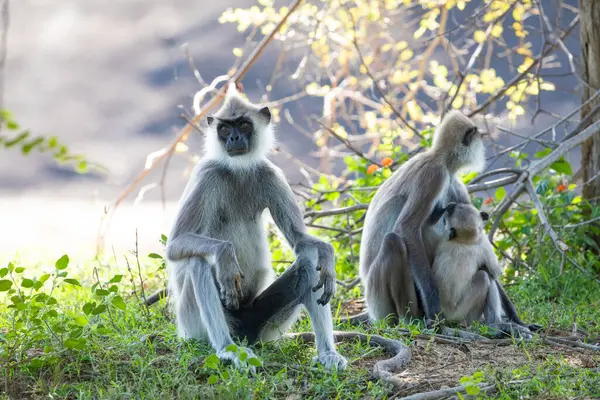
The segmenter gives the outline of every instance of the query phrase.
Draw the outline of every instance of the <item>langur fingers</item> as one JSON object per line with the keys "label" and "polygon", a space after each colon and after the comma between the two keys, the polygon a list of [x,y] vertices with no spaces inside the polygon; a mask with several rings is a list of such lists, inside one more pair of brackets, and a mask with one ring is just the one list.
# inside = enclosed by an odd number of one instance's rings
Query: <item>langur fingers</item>
{"label": "langur fingers", "polygon": [[315,292],[323,287],[323,293],[321,297],[317,301],[317,303],[324,306],[330,301],[333,296],[335,292],[335,283],[336,285],[335,279],[330,276],[326,274],[321,274],[320,279],[317,285],[312,289],[314,293]]}

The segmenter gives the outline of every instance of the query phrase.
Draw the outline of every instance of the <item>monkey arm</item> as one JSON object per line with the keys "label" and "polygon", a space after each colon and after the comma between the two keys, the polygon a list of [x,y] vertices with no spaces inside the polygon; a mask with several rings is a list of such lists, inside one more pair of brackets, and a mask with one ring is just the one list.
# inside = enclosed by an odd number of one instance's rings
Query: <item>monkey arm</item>
{"label": "monkey arm", "polygon": [[307,234],[301,211],[294,197],[292,190],[282,177],[279,183],[269,188],[271,194],[268,207],[275,223],[281,231],[290,245],[294,250],[297,257],[316,249],[317,253],[317,259],[315,267],[320,273],[320,278],[313,291],[323,288],[323,294],[317,302],[322,305],[326,305],[334,294],[336,289],[335,274],[334,251],[333,247],[329,244],[319,239]]}
{"label": "monkey arm", "polygon": [[[405,205],[394,226],[394,232],[404,239],[407,249],[409,262],[413,279],[420,296],[424,313],[426,318],[434,320],[440,311],[440,304],[438,291],[434,283],[430,264],[423,240],[423,229],[436,205],[436,201],[448,183],[448,173],[435,164],[421,170],[413,179],[417,183],[412,186],[413,191],[407,193],[407,199]],[[420,182],[427,182],[427,185],[421,185]]]}
{"label": "monkey arm", "polygon": [[492,246],[487,237],[484,236],[482,245],[485,249],[484,257],[483,262],[486,268],[485,268],[493,280],[497,280],[502,274],[502,269],[494,252]]}
{"label": "monkey arm", "polygon": [[226,253],[234,253],[233,245],[229,242],[211,238],[196,234],[190,233],[184,233],[169,239],[166,250],[167,259],[174,261],[197,256],[204,257],[209,257],[213,256],[218,260]]}

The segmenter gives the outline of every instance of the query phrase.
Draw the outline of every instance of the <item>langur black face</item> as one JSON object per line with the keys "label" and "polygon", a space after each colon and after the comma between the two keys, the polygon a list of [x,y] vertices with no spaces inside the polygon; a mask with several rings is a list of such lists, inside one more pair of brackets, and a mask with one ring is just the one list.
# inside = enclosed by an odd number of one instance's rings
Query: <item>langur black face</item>
{"label": "langur black face", "polygon": [[[216,130],[218,139],[220,143],[230,157],[235,157],[250,153],[253,151],[257,141],[257,130],[252,118],[247,115],[243,115],[234,119],[216,118],[208,117],[209,126],[216,122]],[[271,116],[269,109],[265,107],[259,111],[260,117],[264,119],[268,125]]]}
{"label": "langur black face", "polygon": [[443,220],[448,240],[455,240],[460,239],[461,242],[469,243],[476,239],[483,228],[483,221],[487,221],[489,217],[487,213],[478,211],[475,207],[470,204],[459,204],[452,202],[446,206],[444,211]]}
{"label": "langur black face", "polygon": [[219,140],[229,155],[233,157],[246,154],[251,150],[251,145],[255,134],[253,125],[251,120],[245,117],[242,117],[235,120],[218,120],[217,132]]}

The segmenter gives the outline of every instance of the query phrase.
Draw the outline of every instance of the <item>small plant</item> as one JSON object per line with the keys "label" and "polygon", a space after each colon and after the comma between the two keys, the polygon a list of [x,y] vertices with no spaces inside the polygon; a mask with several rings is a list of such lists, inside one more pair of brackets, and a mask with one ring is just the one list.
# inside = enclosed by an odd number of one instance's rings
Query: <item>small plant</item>
{"label": "small plant", "polygon": [[[476,396],[480,394],[480,389],[479,384],[483,382],[484,378],[483,372],[477,370],[473,375],[469,376],[464,376],[459,380],[460,384],[464,387],[467,394],[471,396]],[[462,400],[465,398],[459,393],[456,395]]]}
{"label": "small plant", "polygon": [[[230,376],[229,372],[225,369],[223,364],[216,354],[212,353],[204,362],[204,367],[214,371],[214,373],[210,375],[207,381],[208,384],[215,384],[228,381]],[[242,362],[247,362],[248,365],[254,367],[260,367],[262,364],[258,358],[254,357],[248,358],[248,355],[244,349],[235,344],[231,344],[225,348],[226,350],[236,354]]]}

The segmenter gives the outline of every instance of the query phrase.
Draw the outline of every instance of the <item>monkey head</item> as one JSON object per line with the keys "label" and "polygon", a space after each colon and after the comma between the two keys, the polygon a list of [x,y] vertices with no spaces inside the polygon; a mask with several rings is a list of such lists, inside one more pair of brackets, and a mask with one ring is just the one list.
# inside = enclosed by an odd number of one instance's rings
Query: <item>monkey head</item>
{"label": "monkey head", "polygon": [[473,205],[464,203],[449,203],[443,216],[445,236],[447,240],[454,241],[466,244],[475,244],[483,233],[484,223],[490,218],[486,212],[479,212]]}
{"label": "monkey head", "polygon": [[433,150],[445,159],[447,165],[452,172],[456,172],[462,169],[466,169],[479,172],[483,169],[485,161],[485,151],[482,139],[483,135],[474,124],[472,120],[457,110],[452,110],[446,114],[437,128],[434,134],[432,146]]}
{"label": "monkey head", "polygon": [[274,134],[269,107],[259,107],[252,104],[242,97],[233,83],[229,86],[223,105],[215,114],[207,117],[208,128],[205,139],[205,155],[231,165],[249,166],[254,161],[263,160],[274,146]]}

